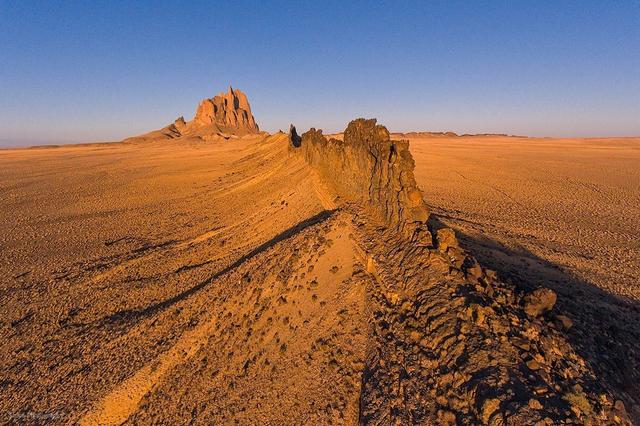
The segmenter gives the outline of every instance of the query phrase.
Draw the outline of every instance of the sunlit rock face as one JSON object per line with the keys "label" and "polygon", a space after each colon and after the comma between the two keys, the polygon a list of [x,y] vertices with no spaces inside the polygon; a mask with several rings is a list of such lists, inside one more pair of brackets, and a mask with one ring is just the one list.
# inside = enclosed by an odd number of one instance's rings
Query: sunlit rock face
{"label": "sunlit rock face", "polygon": [[214,124],[221,127],[233,128],[252,133],[258,133],[259,129],[251,112],[251,109],[246,95],[241,90],[230,87],[227,93],[221,93],[212,98],[203,100],[198,107],[193,121],[189,124],[191,128],[207,126]]}
{"label": "sunlit rock face", "polygon": [[[383,219],[389,224],[402,229],[411,235],[418,230],[426,231],[425,225],[429,216],[428,210],[417,187],[413,174],[414,164],[407,141],[392,141],[386,127],[377,124],[375,119],[360,119],[351,121],[344,133],[344,140],[327,139],[320,130],[312,129],[303,134],[301,146],[306,160],[319,171],[343,198],[364,201]],[[426,238],[430,236],[428,232],[422,232]]]}

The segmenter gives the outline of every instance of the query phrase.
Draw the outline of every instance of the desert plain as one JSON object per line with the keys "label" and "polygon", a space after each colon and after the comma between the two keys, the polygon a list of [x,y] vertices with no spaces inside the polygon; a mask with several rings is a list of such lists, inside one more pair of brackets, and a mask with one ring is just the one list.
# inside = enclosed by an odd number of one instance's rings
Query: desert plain
{"label": "desert plain", "polygon": [[[391,140],[408,140],[415,167],[415,182],[429,212],[428,225],[435,238],[432,246],[367,253],[396,244],[394,238],[356,211],[310,162],[293,151],[291,134],[252,132],[233,136],[134,139],[123,142],[0,150],[0,421],[4,424],[475,424],[631,424],[639,418],[640,390],[640,138],[571,139],[420,133],[391,134]],[[527,306],[526,294],[540,287],[553,290],[558,300],[530,319],[519,306]],[[477,275],[455,258],[461,249],[483,265]],[[453,228],[461,248],[447,249],[438,229]],[[427,277],[419,268],[429,269],[426,290],[413,290],[412,277]],[[451,265],[435,257],[436,247],[451,255]],[[389,281],[404,281],[405,288],[396,291]]]}

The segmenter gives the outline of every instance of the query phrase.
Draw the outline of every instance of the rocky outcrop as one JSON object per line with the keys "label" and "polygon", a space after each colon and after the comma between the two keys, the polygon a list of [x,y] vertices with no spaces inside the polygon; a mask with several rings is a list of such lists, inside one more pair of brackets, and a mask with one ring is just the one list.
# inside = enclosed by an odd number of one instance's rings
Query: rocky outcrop
{"label": "rocky outcrop", "polygon": [[234,89],[230,86],[227,93],[221,93],[210,99],[203,100],[199,105],[194,118],[188,125],[192,130],[213,125],[221,128],[234,129],[249,133],[258,133],[259,129],[252,114],[249,103],[245,94],[238,89]]}
{"label": "rocky outcrop", "polygon": [[290,142],[292,147],[297,148],[301,146],[301,138],[297,133],[296,127],[292,124],[291,123],[288,135],[289,139]]}
{"label": "rocky outcrop", "polygon": [[182,132],[186,130],[187,124],[182,116],[175,120],[173,125],[178,132]]}
{"label": "rocky outcrop", "polygon": [[413,173],[415,164],[409,150],[408,141],[392,141],[388,130],[383,126],[377,125],[375,119],[358,119],[351,122],[345,131],[343,140],[325,138],[320,130],[312,129],[302,135],[301,148],[306,161],[316,169],[319,173],[336,192],[344,200],[364,203],[388,224],[401,230],[407,235],[415,238],[419,233],[427,244],[431,244],[429,232],[425,232],[429,213],[421,194],[417,187]]}
{"label": "rocky outcrop", "polygon": [[228,92],[218,94],[212,98],[201,101],[192,120],[187,122],[182,116],[164,128],[126,139],[122,142],[131,143],[189,137],[207,141],[215,141],[226,140],[259,133],[259,128],[254,118],[246,95],[238,89],[234,89],[230,86]]}
{"label": "rocky outcrop", "polygon": [[313,129],[303,134],[300,146],[292,145],[293,155],[301,155],[328,188],[338,196],[340,209],[351,213],[354,223],[353,239],[367,271],[376,281],[367,290],[367,310],[370,314],[365,366],[362,374],[359,416],[359,424],[482,424],[486,425],[631,424],[620,395],[609,382],[598,376],[592,366],[572,345],[566,334],[572,325],[569,319],[554,310],[557,294],[543,287],[526,294],[511,283],[500,280],[495,272],[484,268],[462,248],[452,229],[440,228],[436,220],[427,227],[428,211],[413,177],[413,160],[407,142],[391,140],[387,129],[372,120],[357,119],[351,122],[344,133],[344,141],[325,138],[320,130]]}

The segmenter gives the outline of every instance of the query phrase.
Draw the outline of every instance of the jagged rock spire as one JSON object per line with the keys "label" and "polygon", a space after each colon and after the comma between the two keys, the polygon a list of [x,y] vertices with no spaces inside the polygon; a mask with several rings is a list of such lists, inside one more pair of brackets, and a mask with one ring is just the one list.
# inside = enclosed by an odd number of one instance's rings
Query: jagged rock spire
{"label": "jagged rock spire", "polygon": [[230,85],[227,93],[221,93],[210,99],[206,99],[201,102],[191,123],[191,127],[200,127],[215,124],[219,126],[231,128],[253,133],[259,132],[259,129],[251,112],[251,109],[246,95],[238,89],[234,89]]}

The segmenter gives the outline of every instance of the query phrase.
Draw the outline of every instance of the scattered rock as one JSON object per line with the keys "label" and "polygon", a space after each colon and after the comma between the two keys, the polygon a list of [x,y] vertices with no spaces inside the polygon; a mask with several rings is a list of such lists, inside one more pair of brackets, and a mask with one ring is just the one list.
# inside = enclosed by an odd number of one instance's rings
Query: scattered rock
{"label": "scattered rock", "polygon": [[482,406],[481,413],[481,419],[484,424],[489,424],[489,420],[491,419],[493,415],[499,407],[500,403],[500,399],[494,398],[485,400]]}
{"label": "scattered rock", "polygon": [[542,365],[537,361],[533,359],[531,360],[529,360],[526,364],[528,368],[535,371],[536,370],[538,370],[542,368]]}
{"label": "scattered rock", "polygon": [[523,300],[525,313],[532,317],[537,317],[552,309],[556,302],[557,298],[556,294],[553,290],[546,288],[538,288],[525,296]]}
{"label": "scattered rock", "polygon": [[565,330],[570,330],[573,326],[573,321],[568,317],[564,315],[558,314],[560,315],[556,315],[556,318],[560,324]]}
{"label": "scattered rock", "polygon": [[541,410],[543,407],[541,403],[536,399],[533,398],[529,400],[528,404],[531,409],[537,410]]}
{"label": "scattered rock", "polygon": [[436,235],[437,248],[442,252],[446,252],[450,247],[458,248],[459,244],[454,231],[450,228],[444,228],[437,230]]}

